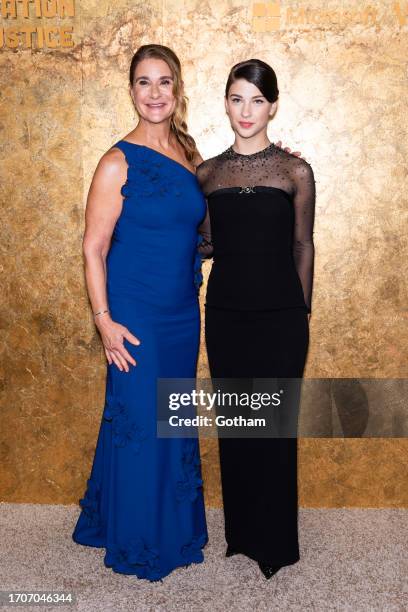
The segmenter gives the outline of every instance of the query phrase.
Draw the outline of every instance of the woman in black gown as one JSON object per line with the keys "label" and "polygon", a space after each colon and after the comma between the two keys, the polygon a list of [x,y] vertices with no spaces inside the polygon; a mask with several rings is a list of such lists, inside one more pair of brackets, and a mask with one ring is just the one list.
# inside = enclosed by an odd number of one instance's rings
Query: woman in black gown
{"label": "woman in black gown", "polygon": [[[201,253],[214,255],[206,296],[205,336],[211,377],[218,379],[302,379],[308,349],[314,258],[313,232],[315,200],[315,182],[312,168],[306,161],[287,152],[269,141],[267,134],[268,121],[276,110],[278,95],[277,79],[274,70],[262,61],[254,59],[236,65],[231,70],[226,87],[225,105],[235,136],[235,143],[222,153],[198,166],[197,177],[208,202],[209,215],[201,229],[204,240]],[[298,529],[297,436],[260,438],[219,437],[219,444],[227,549],[226,556],[241,553],[257,561],[264,575],[269,578],[283,566],[299,561]],[[292,400],[298,401],[300,387],[292,386]]]}

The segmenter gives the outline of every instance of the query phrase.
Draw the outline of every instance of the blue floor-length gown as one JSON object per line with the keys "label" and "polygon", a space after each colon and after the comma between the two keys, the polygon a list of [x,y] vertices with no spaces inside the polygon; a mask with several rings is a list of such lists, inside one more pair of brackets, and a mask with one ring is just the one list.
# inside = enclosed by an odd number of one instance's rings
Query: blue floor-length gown
{"label": "blue floor-length gown", "polygon": [[153,581],[161,579],[177,567],[204,561],[202,549],[208,540],[202,486],[198,438],[159,438],[156,432],[156,386],[158,378],[195,378],[200,330],[200,319],[197,288],[200,281],[200,257],[197,252],[198,234],[197,229],[205,214],[206,205],[195,175],[178,162],[148,147],[121,140],[114,145],[124,153],[128,166],[127,182],[122,187],[123,207],[114,229],[110,249],[106,260],[108,301],[112,319],[126,326],[142,343],[137,346],[124,339],[125,346],[137,362],[136,366],[129,364],[129,372],[119,370],[115,364],[107,364],[106,397],[93,464],[86,492],[80,502],[81,512],[71,538],[79,544],[105,548],[104,565],[119,573],[130,574]]}

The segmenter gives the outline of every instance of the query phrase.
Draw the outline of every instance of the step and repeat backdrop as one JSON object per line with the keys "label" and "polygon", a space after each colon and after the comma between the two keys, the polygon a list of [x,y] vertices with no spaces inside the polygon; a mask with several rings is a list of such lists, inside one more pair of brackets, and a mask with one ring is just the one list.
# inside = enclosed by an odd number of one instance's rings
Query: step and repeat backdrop
{"label": "step and repeat backdrop", "polygon": [[[86,197],[95,167],[106,150],[135,127],[137,120],[127,87],[130,57],[141,44],[158,43],[170,46],[181,59],[189,105],[189,129],[205,159],[222,151],[233,141],[223,102],[225,83],[231,65],[254,57],[268,62],[276,71],[280,93],[278,111],[269,127],[269,138],[301,153],[314,169],[317,192],[315,231],[315,281],[306,378],[320,380],[305,394],[303,408],[309,434],[299,440],[300,506],[406,506],[408,501],[407,474],[407,291],[405,266],[408,259],[406,162],[408,155],[407,122],[408,2],[297,1],[276,2],[172,0],[0,0],[0,189],[2,209],[1,238],[1,363],[0,499],[15,502],[77,503],[89,471],[104,402],[106,359],[92,316],[84,280],[82,250]],[[221,506],[217,440],[202,438],[201,445],[207,505]],[[203,379],[210,375],[202,340],[198,374]],[[211,261],[203,265],[204,281],[200,297],[202,309]]]}

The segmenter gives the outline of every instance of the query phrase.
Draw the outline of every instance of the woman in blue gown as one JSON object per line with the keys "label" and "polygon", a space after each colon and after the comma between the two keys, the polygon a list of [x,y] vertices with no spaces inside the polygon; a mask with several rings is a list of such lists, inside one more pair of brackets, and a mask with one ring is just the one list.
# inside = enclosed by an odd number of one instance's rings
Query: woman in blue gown
{"label": "woman in blue gown", "polygon": [[93,464],[86,491],[80,502],[81,512],[72,536],[78,544],[106,548],[104,563],[114,571],[154,581],[161,579],[177,567],[204,561],[202,549],[208,540],[203,496],[198,438],[157,438],[156,404],[157,378],[195,378],[200,336],[200,320],[197,288],[200,282],[199,225],[206,213],[206,204],[195,174],[197,151],[184,122],[185,104],[178,58],[169,48],[159,45],[144,45],[135,54],[130,65],[130,93],[139,116],[138,127],[108,150],[99,163],[88,196],[84,242],[85,267],[88,292],[107,358],[106,397]]}

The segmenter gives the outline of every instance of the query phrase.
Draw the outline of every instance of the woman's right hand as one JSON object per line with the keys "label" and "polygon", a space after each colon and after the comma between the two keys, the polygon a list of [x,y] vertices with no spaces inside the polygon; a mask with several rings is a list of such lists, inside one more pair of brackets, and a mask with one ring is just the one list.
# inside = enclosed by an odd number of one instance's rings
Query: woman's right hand
{"label": "woman's right hand", "polygon": [[108,313],[97,318],[95,322],[101,336],[105,351],[109,364],[115,363],[119,370],[129,372],[128,362],[135,366],[136,362],[124,346],[123,339],[125,338],[133,344],[140,345],[140,340],[135,336],[123,325],[112,320]]}

